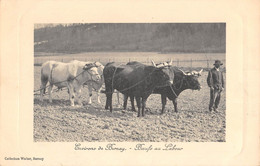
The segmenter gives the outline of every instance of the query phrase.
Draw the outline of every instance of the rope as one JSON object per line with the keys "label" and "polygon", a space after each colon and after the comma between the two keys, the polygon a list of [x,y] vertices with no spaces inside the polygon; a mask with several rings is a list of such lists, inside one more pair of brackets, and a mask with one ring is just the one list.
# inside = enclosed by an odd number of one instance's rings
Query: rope
{"label": "rope", "polygon": [[176,94],[171,85],[169,85],[176,98],[178,98],[177,94]]}
{"label": "rope", "polygon": [[[142,82],[146,80],[145,79],[149,77],[155,70],[155,69],[147,75],[144,79],[138,82],[133,85],[122,90],[119,90],[122,92],[130,89],[138,85]],[[117,66],[113,74],[112,79],[112,88],[113,90],[113,86],[114,78],[115,74],[118,67]],[[108,93],[114,93],[112,92],[105,92]]]}
{"label": "rope", "polygon": [[[60,90],[64,90],[61,88],[57,88],[54,90],[57,90],[51,93],[53,93],[58,92]],[[44,93],[46,94],[43,94],[43,96],[46,95],[48,95],[48,93]],[[39,94],[33,94],[36,95],[41,95]]]}
{"label": "rope", "polygon": [[173,84],[173,86],[177,89],[175,90],[180,90],[183,84],[184,78],[183,78],[179,81],[177,82],[181,82],[181,84],[178,89],[175,85],[177,84]]}
{"label": "rope", "polygon": [[[164,87],[168,87],[168,85],[171,89],[171,90],[175,96],[177,98],[178,98],[177,94],[175,92],[172,87],[170,83],[162,86],[155,86],[158,88]],[[173,84],[173,86],[174,86],[174,85]]]}
{"label": "rope", "polygon": [[[72,81],[76,79],[78,81],[76,78],[86,71],[90,70],[88,68],[87,70],[83,70],[83,71],[73,78],[70,80]],[[49,84],[48,86],[46,86],[37,90],[34,90],[34,93],[42,90],[43,89],[44,89],[50,86]],[[68,80],[63,80],[65,81],[61,81],[57,82],[51,84],[55,84],[53,85],[58,84],[65,82],[68,82]],[[51,72],[51,81],[52,79],[52,70]],[[92,78],[92,75],[88,72],[91,76],[91,79],[94,81]],[[38,94],[33,94],[36,95],[40,95]]]}
{"label": "rope", "polygon": [[[142,80],[131,86],[122,90],[119,90],[122,92],[130,89],[136,86],[142,82],[146,80],[145,79],[149,77],[155,70],[152,71],[152,72],[147,75],[149,76],[147,76]],[[172,84],[167,84],[163,86],[156,86],[159,87],[165,87],[170,86],[171,90],[175,96],[177,98],[178,98],[177,94],[176,94],[171,85]],[[113,88],[113,83],[115,74],[118,67],[117,66],[113,74],[112,79],[112,90]],[[182,82],[183,84],[183,79],[182,78]],[[110,92],[108,93],[112,93],[114,92]],[[182,85],[182,84],[181,84],[180,89]],[[145,93],[148,92],[147,90]]]}

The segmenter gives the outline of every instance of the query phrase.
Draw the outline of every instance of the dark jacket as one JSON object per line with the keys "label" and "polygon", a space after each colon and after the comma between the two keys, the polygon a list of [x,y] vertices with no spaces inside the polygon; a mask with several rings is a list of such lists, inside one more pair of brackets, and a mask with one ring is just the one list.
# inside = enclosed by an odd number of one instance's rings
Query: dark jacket
{"label": "dark jacket", "polygon": [[223,73],[220,71],[218,71],[214,68],[213,68],[209,71],[207,79],[207,83],[209,87],[214,87],[214,89],[220,89],[221,87],[224,88],[225,84],[223,76]]}

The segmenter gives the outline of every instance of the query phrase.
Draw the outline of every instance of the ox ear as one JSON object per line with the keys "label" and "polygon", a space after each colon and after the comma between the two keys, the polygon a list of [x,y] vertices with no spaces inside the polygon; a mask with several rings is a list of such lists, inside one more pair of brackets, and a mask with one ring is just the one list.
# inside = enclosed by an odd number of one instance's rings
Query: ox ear
{"label": "ox ear", "polygon": [[156,65],[152,59],[151,61],[152,64],[155,68],[156,66]]}
{"label": "ox ear", "polygon": [[101,65],[96,61],[95,60],[94,65],[95,67],[99,67]]}
{"label": "ox ear", "polygon": [[87,70],[93,67],[94,67],[96,66],[92,63],[88,64],[85,64],[85,67],[84,65],[83,70]]}

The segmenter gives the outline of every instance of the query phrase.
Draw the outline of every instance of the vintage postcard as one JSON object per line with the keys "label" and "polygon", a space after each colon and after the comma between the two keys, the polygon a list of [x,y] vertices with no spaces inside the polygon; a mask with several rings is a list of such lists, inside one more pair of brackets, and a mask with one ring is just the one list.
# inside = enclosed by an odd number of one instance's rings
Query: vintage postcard
{"label": "vintage postcard", "polygon": [[259,69],[257,61],[259,62],[259,30],[259,1],[246,2],[241,0],[236,3],[229,1],[212,2],[208,1],[139,1],[117,1],[113,2],[97,1],[52,1],[1,1],[1,8],[1,101],[1,135],[1,152],[0,165],[204,165],[258,165],[259,147]]}

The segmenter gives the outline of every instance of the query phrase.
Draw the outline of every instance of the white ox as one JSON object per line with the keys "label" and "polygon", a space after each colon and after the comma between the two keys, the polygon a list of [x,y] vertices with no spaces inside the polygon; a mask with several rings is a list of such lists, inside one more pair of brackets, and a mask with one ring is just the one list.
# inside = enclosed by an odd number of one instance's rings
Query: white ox
{"label": "white ox", "polygon": [[49,102],[52,102],[52,89],[54,85],[58,87],[59,89],[65,87],[69,88],[68,89],[69,95],[69,99],[71,103],[71,106],[74,106],[74,99],[78,100],[78,104],[80,105],[82,104],[80,98],[81,89],[84,83],[88,81],[99,82],[101,79],[100,75],[99,75],[97,67],[92,63],[85,64],[77,63],[65,63],[53,61],[48,61],[43,64],[42,63],[41,74],[41,101],[43,101],[43,94],[45,91],[46,84],[49,82],[49,86],[48,90],[49,96]]}
{"label": "white ox", "polygon": [[92,102],[92,96],[93,88],[97,93],[97,99],[98,103],[101,103],[100,97],[100,93],[102,88],[102,86],[104,82],[103,72],[104,66],[99,62],[86,62],[75,60],[69,62],[72,63],[73,63],[81,65],[90,64],[94,64],[97,68],[98,73],[101,77],[101,79],[99,81],[89,80],[83,84],[88,86],[89,98],[88,104],[91,104]]}

